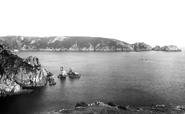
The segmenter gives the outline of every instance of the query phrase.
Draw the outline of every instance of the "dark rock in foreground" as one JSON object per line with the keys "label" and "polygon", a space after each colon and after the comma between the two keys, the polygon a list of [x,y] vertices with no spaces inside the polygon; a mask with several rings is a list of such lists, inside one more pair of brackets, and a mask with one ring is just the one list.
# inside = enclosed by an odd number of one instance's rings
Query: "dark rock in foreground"
{"label": "dark rock in foreground", "polygon": [[[81,103],[77,103],[79,106],[76,106],[75,109],[63,109],[59,111],[45,112],[37,113],[40,114],[184,114],[185,112],[185,107],[181,106],[173,106],[172,104],[164,105],[157,105],[145,107],[139,107],[135,108],[127,106],[121,106],[108,102],[110,103],[106,104],[102,102],[97,101],[97,102],[91,104],[87,104],[83,102]],[[81,105],[78,104],[83,104]]]}
{"label": "dark rock in foreground", "polygon": [[[0,45],[0,96],[12,95],[16,94],[25,93],[27,91],[22,89],[24,87],[36,87],[45,86],[47,83],[48,79],[48,75],[52,75],[45,69],[41,68],[41,66],[39,62],[39,59],[35,57],[28,57],[27,59],[23,59],[13,54],[8,50],[3,47],[5,46]],[[30,91],[29,89],[28,92]]]}

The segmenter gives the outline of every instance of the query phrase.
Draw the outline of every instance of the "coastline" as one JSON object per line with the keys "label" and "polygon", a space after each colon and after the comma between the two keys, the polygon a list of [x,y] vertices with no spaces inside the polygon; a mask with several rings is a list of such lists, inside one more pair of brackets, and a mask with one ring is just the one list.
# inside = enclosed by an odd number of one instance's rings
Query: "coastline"
{"label": "coastline", "polygon": [[125,51],[124,49],[124,51],[118,50],[117,51],[111,50],[103,50],[105,51],[99,50],[95,51],[91,50],[61,50],[63,51],[59,50],[44,50],[34,49],[36,50],[32,49],[34,50],[20,50],[13,53],[26,52],[153,52],[151,51],[156,52],[182,52],[185,50],[179,50],[175,51],[177,50],[173,51],[175,50],[164,51],[150,50],[141,51],[129,50]]}
{"label": "coastline", "polygon": [[176,106],[170,103],[165,105],[164,104],[160,105],[156,105],[141,107],[130,107],[129,105],[125,106],[116,105],[116,104],[110,102],[108,103],[107,104],[99,101],[96,101],[96,102],[88,104],[87,104],[84,102],[77,103],[74,109],[62,109],[58,111],[44,112],[39,112],[35,114],[180,114],[185,113],[185,107],[183,106]]}

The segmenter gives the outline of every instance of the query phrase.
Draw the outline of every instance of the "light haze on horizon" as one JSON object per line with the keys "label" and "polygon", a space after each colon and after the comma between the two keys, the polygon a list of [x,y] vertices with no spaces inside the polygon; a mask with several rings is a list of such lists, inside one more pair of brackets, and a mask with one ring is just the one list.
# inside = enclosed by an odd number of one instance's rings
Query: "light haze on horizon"
{"label": "light haze on horizon", "polygon": [[185,0],[118,0],[28,0],[7,0],[5,1],[0,1],[0,36],[12,35],[33,36],[82,36],[103,37],[112,38],[124,41],[130,43],[140,42],[144,42],[152,46],[158,45],[162,46],[167,45],[176,45],[180,47],[185,47],[184,41],[185,35]]}

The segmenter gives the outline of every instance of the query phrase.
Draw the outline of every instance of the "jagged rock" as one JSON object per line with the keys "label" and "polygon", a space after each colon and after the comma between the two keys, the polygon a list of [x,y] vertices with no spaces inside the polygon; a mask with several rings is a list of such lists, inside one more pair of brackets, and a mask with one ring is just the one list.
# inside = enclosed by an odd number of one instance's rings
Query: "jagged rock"
{"label": "jagged rock", "polygon": [[14,78],[17,83],[24,87],[34,87],[45,86],[47,82],[47,77],[48,75],[45,69],[37,70],[38,69],[34,70],[27,70],[21,67],[18,69],[17,75],[16,73],[14,77]]}
{"label": "jagged rock", "polygon": [[48,82],[49,80],[49,85],[51,86],[56,85],[56,83],[53,78],[49,77]]}
{"label": "jagged rock", "polygon": [[142,42],[139,42],[131,45],[135,51],[151,51],[152,49],[152,47],[151,46],[146,44]]}
{"label": "jagged rock", "polygon": [[16,95],[25,93],[29,93],[33,91],[31,90],[23,90],[22,87],[13,80],[8,78],[6,79],[2,79],[1,77],[0,90],[0,97],[5,96]]}
{"label": "jagged rock", "polygon": [[34,67],[41,67],[41,65],[38,58],[35,56],[36,57],[30,56],[25,59],[26,62]]}
{"label": "jagged rock", "polygon": [[37,87],[44,86],[47,84],[48,78],[49,77],[53,74],[49,72],[46,69],[42,68],[37,57],[30,57],[25,60],[21,58],[16,55],[12,54],[11,51],[5,49],[3,45],[0,45],[0,94],[1,92],[2,96],[11,95],[19,93],[25,93],[26,91],[27,90],[22,90],[22,87]]}

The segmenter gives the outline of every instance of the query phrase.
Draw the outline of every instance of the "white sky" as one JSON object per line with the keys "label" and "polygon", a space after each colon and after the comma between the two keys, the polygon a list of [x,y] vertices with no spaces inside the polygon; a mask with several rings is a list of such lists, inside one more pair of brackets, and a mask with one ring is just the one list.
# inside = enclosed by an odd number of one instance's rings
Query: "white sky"
{"label": "white sky", "polygon": [[113,38],[121,40],[130,43],[140,42],[144,42],[153,46],[156,45],[168,45],[173,44],[181,47],[185,47],[184,39],[185,37],[185,0],[0,0],[0,36],[9,35],[15,35],[38,36],[95,36]]}

